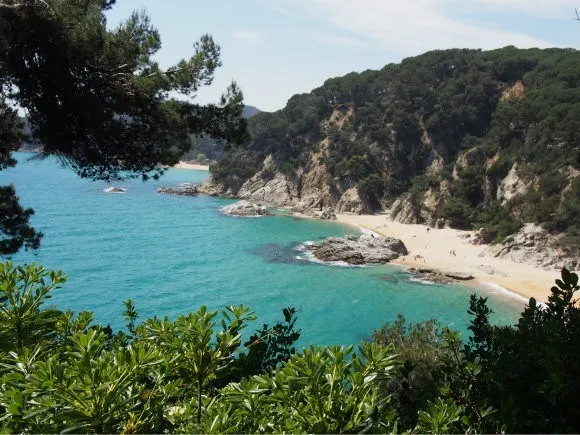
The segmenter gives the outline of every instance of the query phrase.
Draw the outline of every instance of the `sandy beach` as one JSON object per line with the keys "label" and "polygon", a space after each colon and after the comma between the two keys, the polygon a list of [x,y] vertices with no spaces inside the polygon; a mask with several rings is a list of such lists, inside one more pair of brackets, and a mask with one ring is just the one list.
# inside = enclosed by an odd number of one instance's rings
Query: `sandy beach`
{"label": "sandy beach", "polygon": [[[364,228],[384,236],[391,236],[401,239],[407,247],[410,254],[395,261],[392,263],[412,267],[428,267],[445,271],[464,272],[473,275],[475,279],[464,284],[481,287],[500,286],[510,291],[526,298],[534,297],[539,301],[544,302],[550,294],[550,289],[554,284],[555,279],[559,277],[559,271],[547,271],[525,264],[517,263],[503,259],[479,256],[486,247],[481,245],[473,245],[465,239],[465,235],[471,232],[449,229],[434,229],[424,225],[412,225],[395,222],[385,215],[357,215],[337,214],[338,222]],[[451,255],[450,251],[455,251],[455,255]]]}
{"label": "sandy beach", "polygon": [[209,171],[209,165],[203,165],[194,163],[190,163],[182,161],[179,162],[179,163],[174,166],[174,168],[183,169],[188,169]]}

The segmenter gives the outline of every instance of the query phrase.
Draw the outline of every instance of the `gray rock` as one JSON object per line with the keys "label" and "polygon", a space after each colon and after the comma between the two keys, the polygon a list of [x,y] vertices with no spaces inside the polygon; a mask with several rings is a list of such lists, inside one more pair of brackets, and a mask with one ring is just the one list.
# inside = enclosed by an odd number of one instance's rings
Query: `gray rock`
{"label": "gray rock", "polygon": [[333,261],[342,261],[347,263],[356,265],[371,264],[383,264],[397,258],[402,255],[407,255],[408,252],[404,244],[401,240],[389,237],[376,238],[370,235],[363,235],[359,236],[348,236],[340,238],[336,237],[325,239],[322,243],[308,247],[317,259],[328,262]]}
{"label": "gray rock", "polygon": [[128,190],[126,188],[118,187],[110,187],[103,190],[107,193],[124,193]]}
{"label": "gray rock", "polygon": [[420,213],[420,207],[412,203],[412,201],[408,198],[404,198],[395,200],[390,209],[390,213],[391,217],[394,221],[400,222],[406,224],[412,224],[423,223],[423,219]]}
{"label": "gray rock", "polygon": [[199,187],[199,192],[206,195],[212,196],[216,196],[233,199],[235,196],[232,188],[227,186],[220,182],[216,181],[211,174]]}
{"label": "gray rock", "polygon": [[223,214],[235,216],[245,216],[249,217],[256,216],[271,216],[272,214],[265,205],[258,203],[254,203],[244,200],[240,201],[221,208],[221,211]]}
{"label": "gray rock", "polygon": [[158,193],[179,195],[186,196],[194,196],[200,193],[199,185],[186,183],[178,187],[162,187],[156,190]]}
{"label": "gray rock", "polygon": [[450,283],[454,281],[463,281],[470,280],[474,278],[472,275],[466,273],[456,272],[444,272],[434,269],[424,268],[420,268],[420,269],[413,271],[410,269],[408,270],[414,272],[414,277],[421,280],[439,284],[445,284]]}
{"label": "gray rock", "polygon": [[[576,270],[580,268],[580,258],[565,252],[560,247],[564,244],[562,240],[565,234],[553,235],[541,227],[531,223],[524,225],[519,232],[511,236],[503,243],[488,246],[480,255],[482,257],[492,257],[506,259],[518,263],[524,263],[547,270],[559,270],[563,267],[567,267]],[[482,239],[477,233],[475,239]]]}
{"label": "gray rock", "polygon": [[474,279],[474,278],[471,274],[458,272],[446,272],[443,274],[447,277],[457,280],[463,281],[470,280]]}
{"label": "gray rock", "polygon": [[334,220],[338,219],[333,208],[331,207],[327,207],[323,210],[314,212],[314,216],[320,219],[325,220]]}

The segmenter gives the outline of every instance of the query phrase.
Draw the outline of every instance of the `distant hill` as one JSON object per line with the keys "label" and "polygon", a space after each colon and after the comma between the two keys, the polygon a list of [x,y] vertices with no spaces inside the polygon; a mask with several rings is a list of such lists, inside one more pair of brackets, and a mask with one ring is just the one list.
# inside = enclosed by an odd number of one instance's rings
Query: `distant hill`
{"label": "distant hill", "polygon": [[213,170],[213,179],[217,186],[236,195],[311,209],[332,206],[339,211],[364,212],[388,210],[395,219],[410,223],[422,222],[468,229],[485,228],[481,235],[484,241],[502,241],[529,222],[538,224],[553,234],[564,233],[567,239],[558,239],[569,248],[578,249],[580,236],[580,52],[572,49],[521,49],[507,47],[491,51],[457,49],[431,52],[388,65],[379,71],[367,71],[330,79],[312,92],[293,96],[282,111],[255,115],[249,122],[253,140],[248,146],[235,148],[225,153]]}
{"label": "distant hill", "polygon": [[[223,151],[223,143],[210,137],[202,137],[200,138],[192,138],[193,144],[191,150],[183,156],[183,160],[188,160],[199,161],[200,153],[208,161],[216,161],[221,155]],[[261,112],[258,108],[250,105],[245,105],[242,111],[242,116],[247,119],[252,117]]]}
{"label": "distant hill", "polygon": [[242,112],[242,116],[247,119],[261,112],[259,109],[253,106],[249,105],[245,105]]}

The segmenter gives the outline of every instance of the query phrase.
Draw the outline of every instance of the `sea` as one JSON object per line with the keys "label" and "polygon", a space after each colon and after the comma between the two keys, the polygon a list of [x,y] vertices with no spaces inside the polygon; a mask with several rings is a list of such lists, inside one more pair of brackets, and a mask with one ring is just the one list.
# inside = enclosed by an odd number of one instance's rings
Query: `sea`
{"label": "sea", "polygon": [[[489,298],[493,323],[507,325],[516,323],[525,303],[506,292],[476,289],[457,284],[443,285],[419,282],[401,266],[352,267],[340,264],[327,265],[316,262],[303,250],[305,244],[318,242],[327,237],[361,233],[360,229],[335,223],[295,217],[279,208],[274,217],[241,218],[221,215],[220,208],[234,201],[200,195],[192,197],[158,194],[156,188],[203,181],[209,174],[203,170],[169,169],[158,181],[129,180],[110,184],[82,179],[55,159],[36,160],[34,154],[16,153],[17,166],[0,172],[0,185],[14,184],[23,206],[34,208],[33,226],[44,233],[40,250],[19,252],[10,259],[17,264],[36,262],[49,269],[61,270],[69,277],[63,287],[55,290],[47,305],[63,310],[92,311],[96,322],[119,330],[125,327],[123,301],[132,298],[142,320],[154,316],[174,318],[204,306],[218,311],[230,305],[246,305],[259,316],[247,333],[283,319],[282,308],[296,307],[301,336],[298,345],[349,345],[370,339],[374,331],[403,314],[410,323],[436,318],[443,327],[457,328],[466,339],[470,318],[467,312],[470,295],[475,292]],[[124,193],[107,192],[112,186],[126,188]]]}

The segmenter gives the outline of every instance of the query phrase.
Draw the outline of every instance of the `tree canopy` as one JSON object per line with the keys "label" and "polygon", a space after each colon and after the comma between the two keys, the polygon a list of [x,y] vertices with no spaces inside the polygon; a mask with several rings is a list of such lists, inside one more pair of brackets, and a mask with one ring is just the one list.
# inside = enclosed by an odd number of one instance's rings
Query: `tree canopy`
{"label": "tree canopy", "polygon": [[266,325],[251,334],[245,331],[257,317],[245,306],[230,306],[218,312],[203,307],[173,319],[155,317],[142,320],[132,300],[125,301],[126,328],[120,332],[94,323],[90,312],[64,312],[46,307],[46,300],[66,282],[64,274],[33,265],[15,267],[10,263],[0,263],[0,428],[3,432],[148,433],[350,433],[354,432],[469,433],[576,433],[580,428],[580,414],[576,405],[580,383],[579,363],[580,311],[577,305],[578,276],[564,269],[545,306],[531,298],[515,326],[495,327],[485,298],[470,297],[471,335],[462,339],[457,332],[442,327],[433,320],[409,326],[402,316],[374,333],[372,341],[353,346],[313,346],[297,351],[294,346],[299,336],[294,308],[283,309],[284,319],[272,326]]}
{"label": "tree canopy", "polygon": [[[19,144],[19,128],[15,108],[19,108],[25,112],[34,136],[43,146],[43,156],[55,156],[83,177],[107,180],[138,176],[143,178],[158,177],[166,166],[174,165],[190,146],[190,137],[204,135],[221,139],[227,142],[243,142],[247,139],[246,122],[242,115],[243,105],[241,92],[235,82],[226,90],[218,104],[199,105],[192,101],[200,87],[211,85],[215,70],[221,66],[219,47],[210,35],[203,35],[192,47],[193,55],[164,70],[153,58],[161,46],[160,36],[145,12],[135,12],[113,30],[107,27],[105,12],[114,6],[115,0],[3,0],[0,4],[0,168],[13,164],[9,153]],[[26,224],[30,210],[20,210],[16,207],[5,207],[14,214],[4,219],[3,238],[12,240],[10,249],[1,253],[10,254],[23,245],[36,247],[39,235]],[[19,220],[19,226],[4,222]],[[4,195],[15,198],[13,190]]]}

